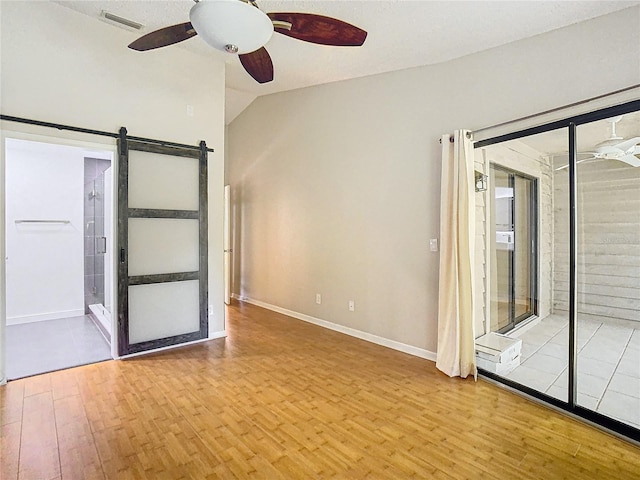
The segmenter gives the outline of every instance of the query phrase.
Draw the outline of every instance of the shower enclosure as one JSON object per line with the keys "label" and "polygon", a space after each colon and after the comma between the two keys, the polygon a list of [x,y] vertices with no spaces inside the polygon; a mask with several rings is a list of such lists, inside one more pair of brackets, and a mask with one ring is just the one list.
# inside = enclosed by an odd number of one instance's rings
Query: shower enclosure
{"label": "shower enclosure", "polygon": [[85,313],[92,315],[98,326],[109,339],[111,334],[111,258],[109,245],[111,240],[110,228],[111,224],[111,194],[109,186],[111,185],[111,162],[107,160],[91,158],[85,158],[84,177],[84,225],[85,229],[84,244],[85,255],[84,260],[84,303]]}

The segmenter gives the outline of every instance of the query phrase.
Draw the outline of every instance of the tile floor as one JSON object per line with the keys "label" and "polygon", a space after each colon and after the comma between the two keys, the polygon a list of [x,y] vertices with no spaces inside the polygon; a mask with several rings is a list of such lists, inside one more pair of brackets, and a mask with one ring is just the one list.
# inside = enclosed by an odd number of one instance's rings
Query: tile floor
{"label": "tile floor", "polygon": [[[578,319],[578,404],[636,427],[640,429],[640,327],[615,325],[602,321]],[[521,364],[505,377],[562,400],[567,401],[568,368],[568,321],[566,316],[551,315],[523,333],[510,335],[522,339]]]}
{"label": "tile floor", "polygon": [[7,376],[9,380],[13,380],[37,374],[105,360],[112,358],[109,345],[99,330],[88,316],[76,317],[6,326],[7,344]]}

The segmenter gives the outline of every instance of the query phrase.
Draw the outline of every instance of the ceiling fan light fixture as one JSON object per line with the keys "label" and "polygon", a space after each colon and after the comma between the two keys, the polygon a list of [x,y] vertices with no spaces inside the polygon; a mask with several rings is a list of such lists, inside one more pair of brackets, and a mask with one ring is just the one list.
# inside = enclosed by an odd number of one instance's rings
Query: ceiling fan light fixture
{"label": "ceiling fan light fixture", "polygon": [[201,0],[192,7],[190,13],[190,21],[198,35],[208,44],[219,50],[226,52],[242,54],[254,52],[267,43],[273,34],[273,25],[268,16],[257,8],[240,0]]}

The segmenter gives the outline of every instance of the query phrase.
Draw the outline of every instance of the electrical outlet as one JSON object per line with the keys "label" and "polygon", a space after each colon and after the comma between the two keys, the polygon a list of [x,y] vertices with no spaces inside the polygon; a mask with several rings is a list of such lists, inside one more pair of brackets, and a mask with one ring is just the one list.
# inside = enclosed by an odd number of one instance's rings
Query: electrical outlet
{"label": "electrical outlet", "polygon": [[209,315],[213,315],[213,305],[209,305],[208,309],[208,313]]}
{"label": "electrical outlet", "polygon": [[348,304],[349,311],[355,311],[355,302],[352,300],[350,300]]}
{"label": "electrical outlet", "polygon": [[187,104],[186,109],[187,116],[192,117],[194,116],[194,109],[193,105],[188,105]]}
{"label": "electrical outlet", "polygon": [[318,293],[316,295],[316,304],[321,304],[322,298],[321,300],[321,295],[322,294]]}
{"label": "electrical outlet", "polygon": [[430,239],[430,250],[433,252],[437,252],[438,250],[438,240],[436,239]]}

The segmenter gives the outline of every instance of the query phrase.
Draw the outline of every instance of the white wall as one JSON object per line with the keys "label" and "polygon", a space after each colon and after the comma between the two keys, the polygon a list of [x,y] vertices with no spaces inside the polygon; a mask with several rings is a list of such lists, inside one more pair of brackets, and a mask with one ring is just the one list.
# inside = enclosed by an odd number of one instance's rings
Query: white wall
{"label": "white wall", "polygon": [[[320,86],[257,98],[228,128],[228,174],[235,206],[235,294],[432,352],[437,348],[438,253],[429,252],[429,239],[439,235],[440,134],[459,128],[477,129],[640,83],[640,39],[637,27],[638,7],[442,64]],[[356,312],[348,312],[347,301],[356,301]],[[315,293],[322,293],[322,305],[315,304]]]}
{"label": "white wall", "polygon": [[[212,58],[193,54],[176,46],[145,53],[131,51],[127,46],[138,34],[105,24],[56,4],[45,2],[4,2],[0,3],[0,56],[2,73],[0,87],[1,112],[5,114],[114,132],[125,125],[131,135],[161,139],[190,144],[205,140],[215,151],[209,158],[209,303],[214,307],[210,318],[210,335],[224,330],[224,316],[222,266],[222,242],[224,147],[224,64]],[[71,134],[48,129],[34,129],[4,121],[2,129],[33,131],[45,135],[55,135],[114,145],[113,141],[105,138]],[[194,105],[194,116],[186,116],[186,105]],[[4,333],[0,325],[0,345],[4,345]],[[4,369],[0,364],[0,378]]]}
{"label": "white wall", "polygon": [[[83,217],[84,157],[82,149],[10,139],[6,143],[5,159],[6,197],[6,255],[7,301],[6,306],[7,324],[84,315],[84,240]],[[69,224],[16,223],[16,220],[67,220]]]}

